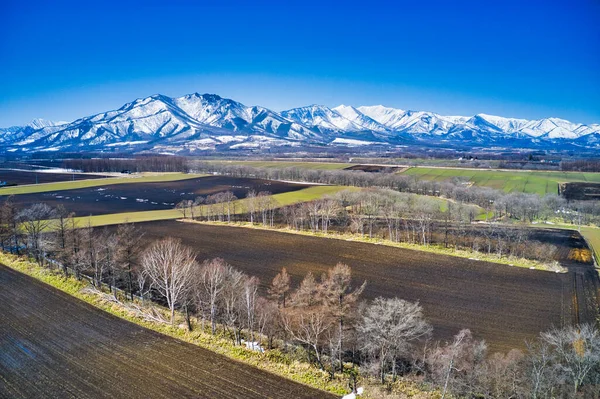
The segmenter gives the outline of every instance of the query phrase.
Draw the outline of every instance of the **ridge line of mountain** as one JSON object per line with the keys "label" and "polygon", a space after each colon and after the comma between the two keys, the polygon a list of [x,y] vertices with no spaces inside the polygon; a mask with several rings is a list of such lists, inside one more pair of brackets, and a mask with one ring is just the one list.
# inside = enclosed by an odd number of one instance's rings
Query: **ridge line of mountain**
{"label": "ridge line of mountain", "polygon": [[299,147],[307,145],[332,146],[384,145],[393,146],[413,144],[455,147],[543,148],[548,147],[600,149],[600,124],[579,124],[556,118],[530,120],[478,114],[471,117],[459,116],[444,116],[432,112],[404,110],[377,105],[356,107],[344,105],[332,108],[319,105],[313,105],[277,112],[261,106],[247,106],[236,101],[213,94],[194,93],[174,98],[159,94],[137,99],[124,105],[118,109],[80,118],[72,122],[53,122],[37,119],[25,126],[16,126],[0,129],[0,152],[11,153],[42,151],[112,151],[116,150],[180,153],[195,153],[213,150],[260,149],[286,146]]}

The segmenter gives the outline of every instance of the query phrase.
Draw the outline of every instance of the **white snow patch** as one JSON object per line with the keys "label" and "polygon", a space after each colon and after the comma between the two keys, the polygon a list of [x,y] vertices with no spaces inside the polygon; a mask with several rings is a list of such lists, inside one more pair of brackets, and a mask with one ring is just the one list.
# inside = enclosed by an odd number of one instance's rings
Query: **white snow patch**
{"label": "white snow patch", "polygon": [[375,144],[377,143],[363,140],[351,139],[341,138],[337,138],[331,142],[333,143],[331,144],[342,144],[350,146],[358,146]]}

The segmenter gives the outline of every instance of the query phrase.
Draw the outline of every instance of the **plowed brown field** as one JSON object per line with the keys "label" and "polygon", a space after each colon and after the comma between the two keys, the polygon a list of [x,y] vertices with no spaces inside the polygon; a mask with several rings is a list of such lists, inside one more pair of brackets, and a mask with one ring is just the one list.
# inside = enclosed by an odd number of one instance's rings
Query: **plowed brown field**
{"label": "plowed brown field", "polygon": [[336,398],[331,395],[251,367],[193,345],[156,333],[115,317],[38,281],[0,265],[0,398],[18,399],[23,398],[198,398],[216,399],[223,398]]}
{"label": "plowed brown field", "polygon": [[67,173],[52,173],[44,172],[26,171],[7,169],[0,169],[0,182],[5,182],[7,186],[15,185],[36,184],[67,181],[104,178],[108,176],[87,174]]}

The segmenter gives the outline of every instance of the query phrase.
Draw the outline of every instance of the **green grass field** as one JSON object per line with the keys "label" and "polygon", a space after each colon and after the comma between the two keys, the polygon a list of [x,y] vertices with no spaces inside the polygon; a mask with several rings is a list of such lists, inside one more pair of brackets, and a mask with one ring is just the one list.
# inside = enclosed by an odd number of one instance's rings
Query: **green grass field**
{"label": "green grass field", "polygon": [[563,172],[545,171],[507,171],[499,170],[444,168],[414,167],[400,173],[419,177],[423,179],[439,181],[449,180],[455,177],[461,177],[466,178],[474,184],[481,186],[489,187],[507,192],[516,192],[533,193],[541,195],[549,193],[557,194],[559,183],[570,182],[589,182],[600,183],[600,173]]}
{"label": "green grass field", "polygon": [[295,167],[303,169],[340,170],[357,164],[344,163],[314,162],[307,162],[269,161],[227,161],[223,160],[221,161],[209,161],[211,162],[224,164],[241,165],[259,168],[284,168]]}
{"label": "green grass field", "polygon": [[[81,226],[87,226],[88,224],[95,227],[98,226],[113,225],[128,222],[140,222],[164,220],[178,219],[183,217],[181,211],[174,209],[163,210],[132,212],[120,213],[82,217],[77,217],[76,222]],[[311,201],[322,197],[326,195],[332,195],[343,190],[357,190],[359,189],[345,186],[312,186],[301,190],[273,195],[279,206],[284,206],[296,203]],[[236,213],[244,212],[241,204],[244,200],[240,200],[236,202]]]}
{"label": "green grass field", "polygon": [[57,182],[33,185],[28,185],[0,188],[0,196],[37,193],[64,190],[68,190],[95,187],[115,184],[165,182],[183,180],[207,176],[203,174],[166,173],[161,174],[132,175],[129,177],[120,177],[71,181]]}
{"label": "green grass field", "polygon": [[581,227],[581,233],[584,237],[593,251],[595,255],[596,261],[600,260],[600,229],[595,227]]}

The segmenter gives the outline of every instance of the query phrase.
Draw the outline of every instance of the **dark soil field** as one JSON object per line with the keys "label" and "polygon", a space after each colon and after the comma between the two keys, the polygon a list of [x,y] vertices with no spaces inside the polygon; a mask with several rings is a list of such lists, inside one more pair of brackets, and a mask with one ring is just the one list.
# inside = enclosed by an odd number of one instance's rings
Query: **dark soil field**
{"label": "dark soil field", "polygon": [[356,285],[368,281],[364,296],[368,300],[380,296],[401,298],[422,303],[427,318],[433,326],[435,338],[448,339],[463,328],[470,328],[477,337],[485,339],[492,351],[507,351],[512,348],[524,348],[526,339],[533,339],[541,332],[551,327],[579,321],[586,321],[594,315],[578,309],[587,302],[595,303],[598,288],[597,277],[591,265],[577,265],[568,273],[558,274],[423,252],[370,244],[227,226],[212,226],[171,221],[138,224],[143,230],[147,241],[172,236],[182,239],[184,243],[194,248],[200,260],[219,257],[247,273],[261,278],[263,294],[270,281],[285,266],[297,285],[308,270],[318,275],[339,262],[347,263],[352,268]]}
{"label": "dark soil field", "polygon": [[231,191],[239,198],[244,198],[250,190],[261,191],[268,191],[275,194],[299,190],[309,186],[305,185],[257,179],[237,178],[222,176],[210,176],[198,178],[167,182],[119,184],[97,187],[12,196],[12,201],[19,207],[26,207],[36,203],[43,202],[53,207],[61,204],[69,211],[74,212],[78,216],[83,216],[125,212],[173,209],[177,203],[183,200],[192,200],[199,196],[205,196],[225,191]]}
{"label": "dark soil field", "polygon": [[83,180],[101,178],[107,177],[106,176],[81,174],[37,172],[31,171],[20,171],[8,169],[0,169],[0,187],[5,186],[36,184],[56,182],[78,180]]}
{"label": "dark soil field", "polygon": [[566,183],[561,186],[560,190],[562,195],[568,200],[600,200],[600,183],[586,183],[576,182],[574,183]]}
{"label": "dark soil field", "polygon": [[23,398],[203,398],[211,399],[230,398],[336,398],[331,395],[231,360],[217,354],[143,328],[113,316],[31,278],[0,265],[0,392],[0,398],[18,399]]}
{"label": "dark soil field", "polygon": [[343,169],[345,170],[354,171],[375,172],[373,173],[380,172],[395,172],[401,169],[402,168],[392,166],[378,165],[355,165],[350,167]]}

